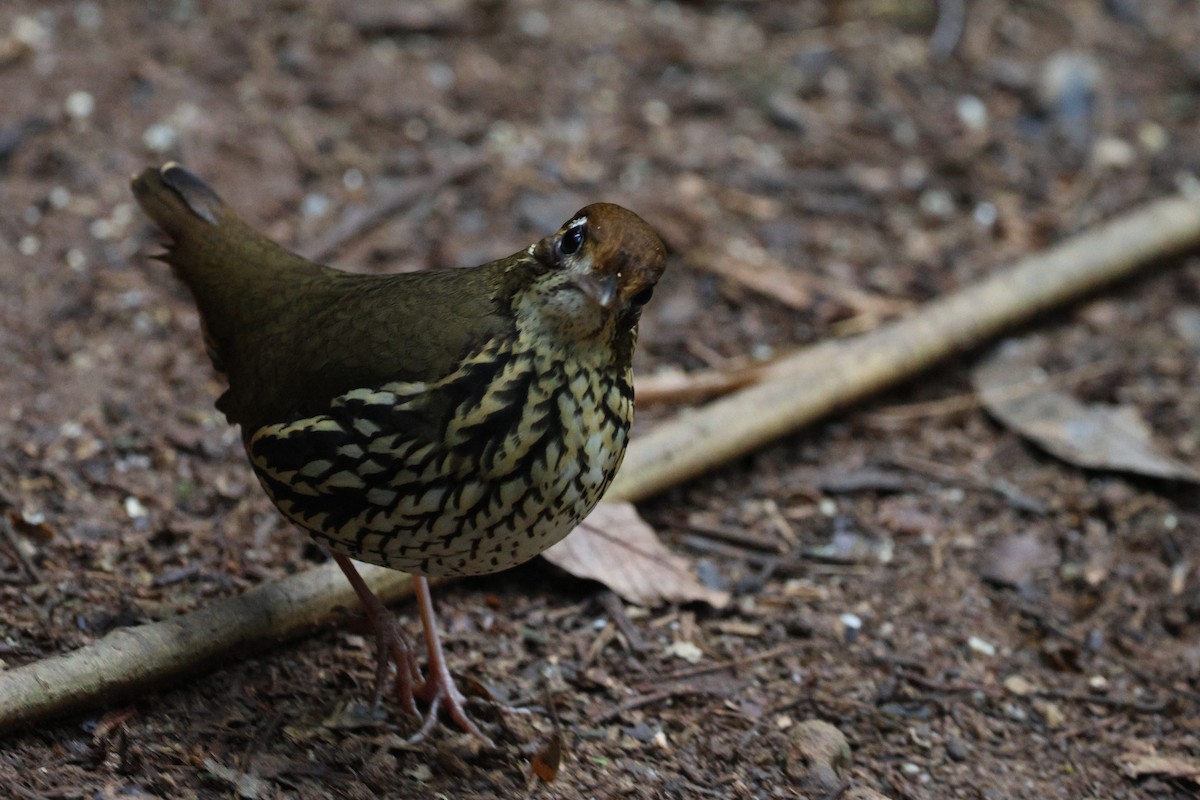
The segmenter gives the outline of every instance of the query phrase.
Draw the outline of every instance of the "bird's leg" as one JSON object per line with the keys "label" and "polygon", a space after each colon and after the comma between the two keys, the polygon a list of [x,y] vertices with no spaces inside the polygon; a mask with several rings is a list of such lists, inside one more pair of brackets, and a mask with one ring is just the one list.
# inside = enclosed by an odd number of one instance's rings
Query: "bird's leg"
{"label": "bird's leg", "polygon": [[436,625],[428,579],[421,576],[413,576],[413,584],[420,612],[429,659],[426,678],[422,684],[416,688],[416,693],[429,707],[428,715],[421,729],[409,741],[418,741],[430,732],[436,723],[439,709],[443,709],[459,728],[481,740],[488,747],[494,746],[492,741],[467,714],[465,707],[466,700],[455,684],[448,667]]}
{"label": "bird's leg", "polygon": [[[396,667],[396,688],[403,710],[419,719],[422,717],[416,705],[415,698],[416,687],[429,683],[422,680],[411,643],[395,617],[369,588],[349,558],[331,551],[332,557],[340,567],[356,593],[375,634],[377,650],[376,679],[372,707],[377,708],[381,697],[389,666],[389,654]],[[432,713],[426,724],[434,718]]]}

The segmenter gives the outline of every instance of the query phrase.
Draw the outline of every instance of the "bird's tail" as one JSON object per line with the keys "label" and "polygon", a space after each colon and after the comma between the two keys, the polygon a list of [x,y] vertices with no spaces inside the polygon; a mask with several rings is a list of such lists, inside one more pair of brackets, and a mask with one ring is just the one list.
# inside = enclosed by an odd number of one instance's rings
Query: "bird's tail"
{"label": "bird's tail", "polygon": [[188,237],[194,230],[203,226],[219,227],[223,225],[238,224],[237,218],[211,187],[198,177],[175,162],[168,162],[160,168],[147,168],[131,180],[131,188],[139,204],[156,225],[176,243]]}

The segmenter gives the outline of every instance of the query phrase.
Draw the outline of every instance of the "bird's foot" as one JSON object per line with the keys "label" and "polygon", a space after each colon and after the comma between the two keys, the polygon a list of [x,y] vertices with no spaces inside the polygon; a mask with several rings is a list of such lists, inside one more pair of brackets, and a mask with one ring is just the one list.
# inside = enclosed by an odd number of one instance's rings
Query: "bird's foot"
{"label": "bird's foot", "polygon": [[396,671],[394,690],[402,710],[406,713],[419,719],[423,717],[416,703],[417,689],[425,682],[421,675],[413,648],[407,636],[394,616],[388,614],[378,620],[371,620],[376,633],[377,661],[372,706],[373,710],[378,708],[390,668],[394,664]]}
{"label": "bird's foot", "polygon": [[438,658],[437,663],[431,663],[427,677],[414,691],[415,696],[427,707],[426,716],[420,729],[408,741],[412,743],[420,742],[433,730],[442,712],[461,730],[480,740],[487,747],[495,747],[494,742],[471,717],[466,708],[468,700],[458,688],[444,661]]}

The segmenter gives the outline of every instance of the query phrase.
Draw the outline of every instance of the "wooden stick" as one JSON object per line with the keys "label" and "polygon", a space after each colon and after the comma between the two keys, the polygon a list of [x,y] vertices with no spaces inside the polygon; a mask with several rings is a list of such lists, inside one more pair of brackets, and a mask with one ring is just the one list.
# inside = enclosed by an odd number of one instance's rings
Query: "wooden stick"
{"label": "wooden stick", "polygon": [[[787,359],[786,369],[774,364],[767,380],[658,427],[631,443],[623,469],[606,497],[636,502],[749,452],[828,413],[911,376],[951,354],[976,346],[1009,326],[1024,322],[1041,312],[1130,275],[1150,261],[1200,246],[1200,200],[1171,197],[1148,205],[1040,255],[1031,256],[979,284],[932,303],[913,316],[856,338],[819,345]],[[293,638],[335,619],[338,607],[356,608],[356,597],[332,563],[209,605],[169,621],[115,631],[79,650],[0,673],[0,735],[52,717],[98,705],[125,702],[172,679],[201,670],[276,641]],[[360,569],[371,588],[387,603],[409,593],[409,575],[364,565]]]}
{"label": "wooden stick", "polygon": [[[80,649],[0,673],[0,736],[52,717],[92,707],[122,703],[174,679],[211,668],[249,652],[260,650],[282,640],[292,639],[335,621],[343,608],[358,608],[357,596],[334,562],[252,589],[242,595],[220,600],[173,619],[117,630]],[[411,594],[411,575],[360,563],[359,572],[385,603]]]}

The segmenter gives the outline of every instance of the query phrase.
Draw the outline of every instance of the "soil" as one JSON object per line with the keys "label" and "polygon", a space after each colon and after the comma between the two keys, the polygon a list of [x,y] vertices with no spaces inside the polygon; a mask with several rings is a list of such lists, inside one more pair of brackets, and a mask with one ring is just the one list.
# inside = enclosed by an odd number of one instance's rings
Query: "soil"
{"label": "soil", "polygon": [[[42,2],[6,0],[0,11],[0,373],[0,663],[9,669],[73,650],[117,628],[168,617],[323,562],[322,552],[280,520],[254,482],[234,431],[211,405],[222,388],[206,359],[193,306],[153,254],[156,239],[127,192],[130,173],[175,158],[210,182],[253,223],[299,252],[316,252],[343,215],[406,186],[426,187],[409,203],[339,246],[331,261],[359,271],[454,267],[508,254],[552,230],[584,203],[604,198],[634,208],[661,231],[674,256],[642,326],[637,372],[724,367],[878,325],[1081,229],[1177,188],[1200,174],[1200,4],[1175,0],[1067,2],[515,1]],[[376,719],[361,710],[372,684],[372,642],[355,619],[157,690],[124,707],[88,710],[0,741],[0,795],[13,798],[726,797],[1044,798],[1195,797],[1200,766],[1200,503],[1194,486],[1071,467],[1001,427],[975,401],[971,354],[641,506],[642,513],[708,584],[734,592],[729,607],[633,608],[540,562],[436,591],[453,668],[536,713],[509,718],[497,751],[482,751],[444,727],[416,746],[403,743],[412,724],[387,704]],[[1145,278],[1041,318],[1030,327],[1051,341],[1045,368],[1082,401],[1132,406],[1174,459],[1200,464],[1200,262],[1166,262]],[[551,784],[531,776],[531,759],[553,736],[548,697],[560,722],[564,762]],[[765,263],[788,276],[776,293],[747,276]],[[639,410],[642,429],[685,409],[659,404]],[[440,183],[427,176],[465,156],[479,165]],[[397,610],[415,632],[413,608]]]}

